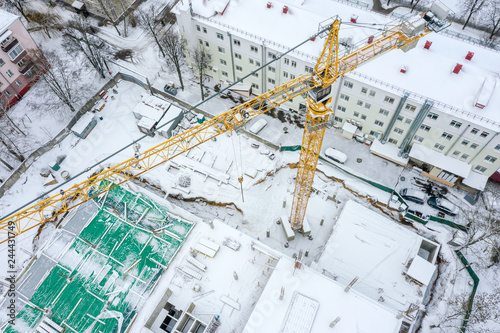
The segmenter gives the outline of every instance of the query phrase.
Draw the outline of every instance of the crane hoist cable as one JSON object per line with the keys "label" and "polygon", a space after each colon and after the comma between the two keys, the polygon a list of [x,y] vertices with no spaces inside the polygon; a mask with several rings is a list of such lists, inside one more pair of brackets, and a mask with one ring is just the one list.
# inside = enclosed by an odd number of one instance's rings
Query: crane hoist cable
{"label": "crane hoist cable", "polygon": [[[237,131],[231,131],[233,152],[235,164],[236,171],[240,185],[242,200],[244,203],[244,195],[242,183],[243,183],[242,161],[241,156],[241,145],[239,137],[236,132]],[[239,151],[240,163],[238,163],[238,159],[236,155],[236,150],[234,141],[235,141],[234,135],[238,136],[239,147]]]}

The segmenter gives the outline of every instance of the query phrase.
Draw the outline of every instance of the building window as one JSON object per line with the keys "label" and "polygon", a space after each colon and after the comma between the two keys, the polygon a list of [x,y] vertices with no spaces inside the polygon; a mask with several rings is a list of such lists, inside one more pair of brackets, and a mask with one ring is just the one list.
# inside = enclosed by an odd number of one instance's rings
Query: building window
{"label": "building window", "polygon": [[226,60],[220,59],[220,63],[225,66],[227,65],[227,64]]}
{"label": "building window", "polygon": [[12,95],[9,90],[5,90],[5,94],[9,97],[12,96]]}
{"label": "building window", "polygon": [[489,133],[484,131],[480,134],[480,137],[485,138],[489,135]]}
{"label": "building window", "polygon": [[348,81],[344,81],[344,86],[348,88],[352,88],[353,87],[353,83]]}
{"label": "building window", "polygon": [[207,33],[207,30],[204,26],[203,28],[203,32],[206,33]]}
{"label": "building window", "polygon": [[450,140],[452,139],[453,135],[449,134],[450,133],[443,132],[442,136],[440,137],[443,138],[449,141]]}
{"label": "building window", "polygon": [[205,46],[207,47],[211,46],[210,45],[208,41],[205,41]]}
{"label": "building window", "polygon": [[268,58],[275,59],[276,59],[276,54],[272,53],[273,52],[268,52]]}
{"label": "building window", "polygon": [[403,121],[404,117],[402,116],[398,116],[397,119],[397,121]]}
{"label": "building window", "polygon": [[424,140],[424,138],[419,136],[415,135],[413,139],[414,140],[420,143]]}
{"label": "building window", "polygon": [[275,80],[271,78],[268,78],[268,82],[272,84],[275,84]]}
{"label": "building window", "polygon": [[236,58],[240,60],[242,59],[242,58],[241,54],[237,53],[234,54],[235,58]]}
{"label": "building window", "polygon": [[344,120],[341,118],[336,116],[335,115],[334,120],[338,122],[342,122]]}
{"label": "building window", "polygon": [[258,78],[258,73],[252,73],[252,77],[253,76],[256,78]]}
{"label": "building window", "polygon": [[381,108],[379,111],[379,114],[383,114],[381,115],[386,116],[389,114],[389,111]]}
{"label": "building window", "polygon": [[412,120],[413,119],[407,118],[405,121],[406,124],[411,124]]}
{"label": "building window", "polygon": [[450,125],[456,128],[460,128],[462,124],[462,123],[455,120],[452,120],[450,123]]}
{"label": "building window", "polygon": [[476,171],[483,173],[488,169],[480,165],[477,165],[475,168]]}
{"label": "building window", "polygon": [[199,25],[196,25],[196,27],[197,31],[201,31],[201,29]]}
{"label": "building window", "polygon": [[494,149],[496,150],[500,150],[500,144],[497,144]]}
{"label": "building window", "polygon": [[391,104],[393,104],[395,100],[394,99],[394,98],[387,96],[385,96],[384,101],[385,102]]}
{"label": "building window", "polygon": [[7,75],[10,77],[12,77],[14,75],[12,71],[10,69],[6,71]]}
{"label": "building window", "polygon": [[273,73],[275,73],[275,67],[271,66],[268,66],[268,70]]}
{"label": "building window", "polygon": [[257,61],[256,59],[255,63],[257,67],[260,67],[261,66],[260,61]]}
{"label": "building window", "polygon": [[471,134],[475,134],[474,135],[478,133],[479,131],[479,129],[475,128],[474,127],[471,131]]}
{"label": "building window", "polygon": [[251,51],[257,53],[258,52],[258,48],[255,46],[251,46],[250,49]]}
{"label": "building window", "polygon": [[289,76],[288,72],[284,71],[283,72],[283,76],[286,78],[290,77]]}
{"label": "building window", "polygon": [[202,44],[203,46],[203,41],[200,39],[198,39],[201,46]]}
{"label": "building window", "polygon": [[285,65],[289,65],[290,61],[288,58],[284,58],[284,61]]}
{"label": "building window", "polygon": [[372,97],[374,97],[376,93],[374,90],[370,90],[369,96]]}
{"label": "building window", "polygon": [[426,132],[429,132],[431,128],[430,126],[423,124],[420,126],[420,130],[421,129]]}
{"label": "building window", "polygon": [[2,67],[5,63],[5,61],[4,60],[0,58],[0,67]]}
{"label": "building window", "polygon": [[359,100],[358,99],[357,104],[358,106],[362,106],[363,105],[363,101]]}
{"label": "building window", "polygon": [[372,104],[367,103],[366,102],[364,107],[367,109],[370,109],[371,105]]}
{"label": "building window", "polygon": [[19,88],[22,84],[19,80],[16,80],[15,83]]}
{"label": "building window", "polygon": [[340,98],[341,99],[346,100],[344,101],[349,101],[349,96],[341,93]]}
{"label": "building window", "polygon": [[224,48],[219,46],[218,49],[219,52],[224,54],[225,53],[225,49]]}
{"label": "building window", "polygon": [[345,112],[346,110],[346,108],[342,106],[338,105],[337,109],[342,112]]}
{"label": "building window", "polygon": [[427,118],[434,120],[436,120],[438,118],[438,114],[432,113],[433,112],[429,112],[427,115]]}
{"label": "building window", "polygon": [[494,163],[497,159],[497,158],[490,155],[487,155],[484,160],[487,162],[492,163]]}
{"label": "building window", "polygon": [[478,146],[478,144],[472,143],[469,148],[473,150],[475,150]]}
{"label": "building window", "polygon": [[467,140],[463,140],[461,143],[462,145],[467,146],[469,143],[469,141]]}
{"label": "building window", "polygon": [[222,76],[227,77],[228,75],[228,73],[224,71],[221,71]]}
{"label": "building window", "polygon": [[366,120],[367,116],[363,114],[362,113],[361,118],[362,120]]}
{"label": "building window", "polygon": [[442,151],[445,147],[445,146],[438,143],[436,143],[434,147],[434,148],[439,150]]}
{"label": "building window", "polygon": [[239,40],[235,39],[233,40],[233,44],[237,46],[241,46],[241,42]]}
{"label": "building window", "polygon": [[460,153],[460,151],[456,150],[453,152],[453,156],[457,157]]}
{"label": "building window", "polygon": [[308,73],[313,73],[314,68],[307,66],[305,66],[305,72]]}
{"label": "building window", "polygon": [[295,68],[296,68],[297,63],[295,63],[297,62],[292,60],[291,62],[291,66]]}
{"label": "building window", "polygon": [[254,64],[254,60],[250,58],[249,61],[249,63],[253,65]]}
{"label": "building window", "polygon": [[259,89],[259,85],[254,83],[251,84],[251,85],[253,89]]}
{"label": "building window", "polygon": [[300,103],[299,106],[299,112],[306,112],[307,110],[307,108],[305,104],[304,103]]}
{"label": "building window", "polygon": [[217,38],[221,40],[224,40],[224,38],[223,34],[219,33],[216,33]]}
{"label": "building window", "polygon": [[377,126],[381,127],[385,124],[384,123],[378,120],[375,120],[374,124]]}
{"label": "building window", "polygon": [[468,154],[463,154],[460,159],[462,160],[466,160],[469,156]]}
{"label": "building window", "polygon": [[363,87],[362,86],[361,92],[362,94],[366,94],[368,90],[367,88]]}
{"label": "building window", "polygon": [[416,110],[416,106],[410,104],[406,104],[405,109],[406,110],[412,112]]}
{"label": "building window", "polygon": [[297,77],[293,74],[290,74],[290,78],[291,80],[296,78]]}
{"label": "building window", "polygon": [[388,142],[389,142],[396,145],[398,142],[398,141],[392,138],[389,138]]}
{"label": "building window", "polygon": [[359,117],[360,115],[360,113],[359,112],[355,112],[353,113],[354,117]]}
{"label": "building window", "polygon": [[242,71],[242,67],[238,65],[235,66],[236,70],[241,72]]}
{"label": "building window", "polygon": [[399,128],[395,127],[397,128],[394,128],[394,132],[400,135],[403,133],[403,130]]}

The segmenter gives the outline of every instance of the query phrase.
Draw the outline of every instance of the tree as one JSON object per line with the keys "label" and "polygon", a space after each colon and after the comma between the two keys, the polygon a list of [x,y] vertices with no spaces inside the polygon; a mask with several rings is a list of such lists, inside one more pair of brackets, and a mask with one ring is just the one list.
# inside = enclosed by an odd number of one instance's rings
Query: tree
{"label": "tree", "polygon": [[161,20],[156,19],[160,13],[157,8],[153,4],[147,9],[141,9],[137,11],[139,19],[139,23],[142,28],[152,37],[153,37],[163,57],[167,57],[161,43],[160,42],[160,37],[159,32],[161,25]]}
{"label": "tree", "polygon": [[463,14],[468,15],[462,29],[466,29],[465,28],[468,24],[471,18],[475,13],[479,12],[486,2],[486,0],[460,0],[460,4],[463,9]]}
{"label": "tree", "polygon": [[77,98],[77,97],[72,86],[71,75],[71,68],[65,64],[63,62],[54,52],[50,51],[43,52],[40,50],[32,50],[29,54],[30,60],[33,63],[32,72],[33,81],[37,80],[41,78],[62,103],[68,106],[71,111],[75,112],[74,104]]}
{"label": "tree", "polygon": [[106,3],[105,5],[103,0],[97,0],[103,12],[108,19],[114,27],[120,37],[121,35],[121,34],[119,30],[115,21],[116,18],[113,18],[111,15],[110,10],[112,9],[114,12],[115,8],[109,8],[109,1],[106,1],[107,5]]}
{"label": "tree", "polygon": [[88,61],[96,70],[102,78],[105,78],[106,67],[105,59],[105,55],[109,53],[107,50],[107,45],[94,35],[97,33],[98,29],[90,25],[86,20],[80,17],[75,20],[69,21],[65,32],[63,46],[71,53],[83,53]]}
{"label": "tree", "polygon": [[11,8],[17,10],[29,23],[29,20],[26,15],[26,13],[28,9],[28,4],[29,2],[25,0],[5,0],[4,4],[8,7],[6,8]]}
{"label": "tree", "polygon": [[212,57],[208,50],[203,46],[199,44],[199,47],[193,51],[192,63],[199,76],[199,81],[201,92],[202,100],[204,100],[204,95],[203,86],[204,76],[209,67],[212,62]]}
{"label": "tree", "polygon": [[489,37],[490,41],[500,30],[500,0],[495,0],[488,6],[486,11],[487,15],[487,20],[488,28],[490,33]]}
{"label": "tree", "polygon": [[26,19],[29,21],[30,31],[43,31],[49,38],[53,37],[50,35],[58,34],[63,28],[61,21],[61,16],[53,11],[48,12],[44,12],[33,10],[28,9],[26,12]]}
{"label": "tree", "polygon": [[168,65],[174,67],[177,71],[182,91],[184,88],[181,71],[181,66],[185,64],[184,51],[184,44],[180,36],[171,30],[170,30],[161,37],[161,43],[163,47],[166,57],[168,61]]}

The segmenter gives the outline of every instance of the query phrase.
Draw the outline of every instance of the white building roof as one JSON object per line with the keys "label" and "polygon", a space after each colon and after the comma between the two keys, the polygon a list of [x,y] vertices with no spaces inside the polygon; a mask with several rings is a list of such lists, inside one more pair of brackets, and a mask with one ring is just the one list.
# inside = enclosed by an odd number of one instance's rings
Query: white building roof
{"label": "white building roof", "polygon": [[476,172],[470,172],[469,176],[466,178],[462,180],[462,183],[472,188],[482,191],[485,187],[488,180],[488,176],[480,174]]}
{"label": "white building roof", "polygon": [[139,114],[144,117],[147,117],[156,121],[160,119],[164,112],[169,107],[170,103],[166,101],[154,96],[147,95],[142,97],[141,101],[137,104],[133,110],[134,113]]}
{"label": "white building roof", "polygon": [[[397,332],[400,324],[395,313],[382,304],[367,297],[352,289],[348,292],[344,292],[345,286],[324,276],[307,266],[294,270],[294,260],[287,257],[282,257],[273,272],[243,331],[247,333],[254,332],[293,332],[297,333],[320,332],[357,332],[361,333],[384,332]],[[293,316],[290,315],[296,310],[297,296],[300,303],[309,305]],[[340,320],[333,329],[328,326],[339,316]],[[284,288],[284,295],[283,300],[279,300],[280,290]],[[288,320],[295,321],[288,324]]]}
{"label": "white building roof", "polygon": [[466,178],[469,176],[471,169],[471,165],[452,157],[443,155],[443,154],[432,149],[424,146],[420,144],[414,143],[410,152],[409,155],[411,157],[439,168],[454,174],[461,177]]}
{"label": "white building roof", "polygon": [[88,112],[81,116],[81,118],[72,126],[71,130],[75,132],[80,134],[88,125],[94,118],[95,114],[91,113]]}
{"label": "white building roof", "polygon": [[433,276],[436,270],[436,266],[419,256],[415,256],[407,272],[407,275],[427,286],[430,285]]}
{"label": "white building roof", "polygon": [[[166,113],[158,124],[157,127],[159,127],[167,123],[170,123],[182,113],[182,109],[172,104]],[[171,125],[166,125],[166,128],[164,128],[165,130],[169,128],[170,128]]]}
{"label": "white building roof", "polygon": [[377,155],[387,158],[389,158],[393,161],[401,165],[405,166],[408,162],[409,158],[405,158],[401,156],[398,156],[399,149],[396,145],[388,143],[383,144],[378,140],[374,140],[370,148],[370,152]]}
{"label": "white building roof", "polygon": [[[421,304],[426,287],[421,287],[406,280],[402,273],[407,271],[406,264],[418,255],[422,237],[385,217],[353,201],[348,201],[345,205],[331,236],[318,263],[319,268],[326,270],[328,275],[334,275],[341,284],[347,285],[356,277],[360,278],[352,288],[375,300],[383,296],[384,304],[392,308],[402,311],[408,310],[408,303]],[[382,332],[376,329],[371,332]]]}
{"label": "white building roof", "polygon": [[0,9],[0,35],[4,33],[19,17],[4,10]]}

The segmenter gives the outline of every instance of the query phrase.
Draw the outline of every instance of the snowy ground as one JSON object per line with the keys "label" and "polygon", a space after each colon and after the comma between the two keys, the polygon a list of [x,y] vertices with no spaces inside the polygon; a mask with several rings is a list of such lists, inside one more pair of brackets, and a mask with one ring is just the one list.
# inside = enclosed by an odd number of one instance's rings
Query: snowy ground
{"label": "snowy ground", "polygon": [[[263,152],[263,145],[258,149],[250,147],[254,141],[243,135],[231,137],[223,135],[215,142],[210,142],[177,159],[146,176],[146,180],[155,185],[159,185],[173,203],[206,221],[216,218],[273,248],[291,256],[301,250],[309,252],[305,260],[306,265],[319,258],[330,235],[335,220],[347,200],[355,200],[364,205],[369,206],[365,196],[369,194],[385,204],[388,200],[387,194],[346,175],[331,166],[321,162],[314,183],[315,192],[311,196],[307,215],[312,227],[312,240],[299,236],[285,248],[286,241],[281,226],[275,223],[278,217],[289,213],[296,171],[288,166],[297,162],[299,154],[290,152],[276,153],[277,158],[272,161]],[[128,82],[119,82],[114,100],[109,98],[106,106],[98,115],[104,117],[86,140],[80,140],[71,134],[59,145],[41,157],[0,200],[0,211],[3,215],[51,188],[42,185],[44,179],[38,174],[59,155],[68,155],[54,178],[62,182],[60,172],[64,170],[74,175],[111,153],[141,136],[136,126],[131,110],[145,92],[142,88]],[[73,115],[68,109],[54,103],[39,103],[48,93],[40,82],[11,111],[10,115],[27,135],[18,134],[14,136],[22,152],[26,156],[61,130]],[[104,27],[100,35],[116,47],[134,49],[132,62],[119,62],[121,67],[112,64],[111,72],[140,73],[147,77],[156,88],[162,89],[165,83],[172,81],[178,85],[177,77],[159,56],[150,38],[138,29],[132,29],[128,38],[117,37],[113,27]],[[353,140],[347,140],[331,130],[326,134],[322,151],[328,147],[336,147],[349,155],[345,167],[390,187],[406,185],[398,181],[399,176],[408,173],[407,180],[412,177],[409,171],[370,154],[368,147]],[[431,304],[427,326],[434,324],[441,317],[450,294],[468,291],[468,276],[450,249],[443,248],[442,255],[445,261],[441,266],[442,272],[436,291],[436,302]],[[302,130],[292,125],[282,123],[277,119],[265,115],[268,125],[258,135],[276,144],[289,145],[301,144]],[[18,240],[18,258],[21,268],[49,236],[54,229],[50,225],[33,242],[36,230],[23,234]],[[481,279],[480,290],[493,290],[499,270],[487,268],[488,264],[479,254],[483,249],[465,253],[475,259]],[[199,88],[187,67],[184,71],[186,89],[176,96],[192,105],[200,101]],[[422,234],[441,243],[447,242],[452,236],[447,228],[430,222],[427,227],[417,226]],[[85,88],[80,107],[105,81],[97,78],[93,71],[89,70],[80,74],[82,86],[93,83],[92,88]],[[201,107],[214,115],[222,113],[234,104],[229,100],[214,99]],[[188,193],[175,184],[181,174],[189,174],[193,181]],[[236,177],[252,168],[258,171],[255,179],[245,175],[243,185],[244,202]],[[60,52],[60,39],[45,40],[35,35],[37,42]],[[105,165],[112,165],[134,155],[131,148],[112,158]],[[159,142],[157,137],[141,141],[142,151]],[[231,177],[229,182],[220,184],[216,177],[227,171]],[[393,212],[381,206],[375,210],[393,216]],[[66,61],[76,68],[78,61],[67,57]],[[1,167],[0,175],[3,179],[9,172]],[[436,215],[436,211],[429,207],[424,213]],[[189,171],[194,166],[207,173]],[[0,255],[4,260],[6,251],[2,245]],[[9,157],[5,157],[15,166],[20,164]],[[1,124],[6,129],[6,119],[2,119]],[[288,135],[283,132],[283,126],[288,127]],[[83,180],[85,174],[71,183]],[[324,226],[318,225],[324,217]],[[283,209],[283,199],[288,201]],[[271,237],[265,237],[268,229]],[[208,82],[212,88],[215,82]],[[0,276],[6,275],[2,269]],[[334,178],[343,180],[337,183]]]}

